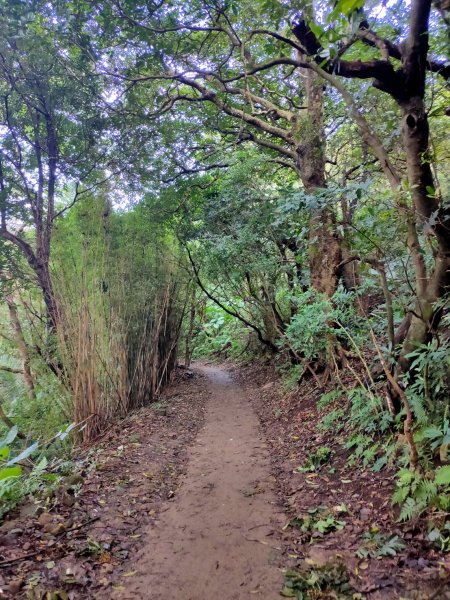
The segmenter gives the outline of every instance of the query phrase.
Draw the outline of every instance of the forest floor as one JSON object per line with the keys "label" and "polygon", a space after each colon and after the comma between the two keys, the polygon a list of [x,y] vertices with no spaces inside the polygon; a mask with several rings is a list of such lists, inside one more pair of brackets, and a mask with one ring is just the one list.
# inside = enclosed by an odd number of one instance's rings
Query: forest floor
{"label": "forest floor", "polygon": [[[288,525],[284,527],[283,548],[285,563],[297,571],[321,580],[327,589],[327,581],[335,581],[334,592],[310,598],[358,598],[370,600],[450,600],[450,553],[444,554],[427,540],[427,515],[420,519],[402,523],[398,522],[399,508],[393,509],[391,499],[395,484],[395,470],[386,468],[376,473],[368,466],[364,469],[358,462],[353,466],[348,465],[351,451],[344,447],[348,434],[339,427],[342,423],[338,421],[326,428],[318,427],[319,423],[336,409],[342,408],[342,398],[319,410],[317,404],[323,392],[333,390],[336,384],[331,378],[325,390],[319,390],[313,379],[303,381],[300,390],[284,391],[275,366],[252,365],[233,369],[259,417],[269,447],[278,500],[285,513]],[[311,465],[311,456],[317,456],[326,447],[330,457],[320,466]],[[341,372],[340,386],[353,388],[352,373]],[[305,587],[303,581],[293,578],[300,588]],[[403,546],[396,548],[392,541],[400,540]]]}
{"label": "forest floor", "polygon": [[[0,529],[0,598],[26,598],[40,600],[94,599],[205,600],[277,599],[288,567],[298,569],[335,590],[319,594],[311,589],[308,598],[440,600],[449,599],[450,560],[426,544],[423,524],[398,525],[390,505],[393,473],[350,469],[338,435],[332,432],[318,433],[313,387],[302,390],[303,399],[283,392],[273,368],[196,365],[193,377],[182,371],[157,404],[137,412],[115,424],[92,448],[79,451],[79,476],[69,477],[49,503],[26,504],[10,514]],[[389,538],[395,535],[404,540],[405,548],[388,557],[358,557],[355,553],[364,545],[361,538],[369,532]],[[309,452],[326,444],[333,452],[328,469],[315,472],[296,472],[296,467],[306,462]],[[302,579],[287,576],[287,585],[308,586]],[[311,525],[318,520],[328,523],[322,533]]]}

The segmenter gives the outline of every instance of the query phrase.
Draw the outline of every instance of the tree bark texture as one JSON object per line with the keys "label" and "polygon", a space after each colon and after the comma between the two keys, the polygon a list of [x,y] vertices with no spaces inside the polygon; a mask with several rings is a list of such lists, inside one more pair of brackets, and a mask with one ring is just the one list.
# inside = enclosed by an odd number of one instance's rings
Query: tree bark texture
{"label": "tree bark texture", "polygon": [[[305,84],[307,104],[307,114],[298,122],[297,133],[299,141],[297,152],[300,177],[306,192],[312,194],[326,188],[325,161],[325,141],[323,129],[323,80],[313,71],[307,68],[303,73],[305,80]],[[332,207],[320,205],[311,209],[309,232],[309,253],[310,281],[313,288],[329,297],[333,295],[337,288],[338,280],[338,266],[342,259],[341,239],[337,231],[335,216]]]}

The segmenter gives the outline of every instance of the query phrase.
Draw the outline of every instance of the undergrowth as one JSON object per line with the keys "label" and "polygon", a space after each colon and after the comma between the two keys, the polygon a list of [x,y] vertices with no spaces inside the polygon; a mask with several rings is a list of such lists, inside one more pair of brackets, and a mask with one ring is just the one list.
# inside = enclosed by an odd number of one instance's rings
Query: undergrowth
{"label": "undergrowth", "polygon": [[24,444],[18,437],[17,425],[11,428],[4,439],[0,441],[0,519],[24,499],[45,496],[49,498],[58,485],[62,477],[70,473],[73,469],[73,465],[70,459],[70,446],[67,441],[70,432],[75,429],[75,424],[73,423],[65,426],[49,440]]}
{"label": "undergrowth", "polygon": [[[450,509],[450,420],[448,400],[450,393],[450,343],[441,334],[428,343],[418,346],[406,356],[411,362],[410,374],[399,376],[398,383],[405,397],[395,405],[389,400],[386,382],[372,374],[372,362],[383,354],[386,366],[395,365],[395,356],[389,348],[373,347],[369,323],[356,314],[351,294],[337,292],[331,302],[315,293],[309,291],[300,295],[297,311],[286,330],[288,346],[303,357],[301,364],[287,365],[281,370],[283,387],[289,390],[294,389],[305,373],[305,363],[317,360],[330,354],[330,338],[350,357],[347,370],[340,373],[334,361],[335,386],[323,393],[317,403],[317,409],[322,415],[317,425],[318,431],[338,433],[343,440],[344,448],[349,451],[348,466],[369,468],[375,472],[388,468],[396,474],[396,482],[392,505],[399,508],[398,519],[402,521],[416,518],[426,513],[431,519]],[[320,459],[312,453],[306,463],[296,470],[310,472],[319,468]],[[404,428],[408,408],[411,412],[413,441],[407,439]],[[411,442],[416,446],[418,457],[418,467],[416,471],[411,470],[410,460]]]}
{"label": "undergrowth", "polygon": [[301,572],[295,571],[288,571],[285,576],[285,581],[280,595],[287,598],[295,598],[298,600],[312,600],[316,598],[334,598],[337,600],[347,600],[361,598],[361,594],[356,594],[349,581],[349,575],[345,567],[341,564],[336,564],[332,565],[325,565],[321,567],[310,567]]}

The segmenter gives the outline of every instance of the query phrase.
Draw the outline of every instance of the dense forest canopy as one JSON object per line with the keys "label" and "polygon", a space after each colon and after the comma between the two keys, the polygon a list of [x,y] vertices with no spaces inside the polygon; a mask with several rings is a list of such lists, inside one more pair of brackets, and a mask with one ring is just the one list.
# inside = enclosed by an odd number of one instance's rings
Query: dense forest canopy
{"label": "dense forest canopy", "polygon": [[[330,384],[359,403],[352,413],[353,432],[348,437],[378,465],[410,469],[415,484],[401,485],[397,503],[406,503],[405,516],[419,515],[429,505],[440,511],[449,509],[449,422],[450,150],[450,4],[444,0],[364,0],[152,1],[119,0],[87,1],[1,0],[0,13],[0,411],[2,434],[0,489],[7,510],[22,495],[46,485],[44,477],[35,476],[32,490],[22,482],[70,449],[66,434],[73,429],[80,439],[93,440],[112,419],[157,399],[177,363],[203,355],[276,361],[290,386],[312,380],[323,393]],[[341,374],[352,373],[351,390],[342,385]],[[402,449],[390,442],[401,435]]]}

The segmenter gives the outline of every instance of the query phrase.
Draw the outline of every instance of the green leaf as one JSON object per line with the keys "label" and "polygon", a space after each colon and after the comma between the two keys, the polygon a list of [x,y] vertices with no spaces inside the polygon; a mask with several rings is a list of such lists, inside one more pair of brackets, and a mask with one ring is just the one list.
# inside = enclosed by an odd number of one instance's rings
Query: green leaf
{"label": "green leaf", "polygon": [[386,455],[382,455],[384,456],[379,457],[372,467],[372,471],[377,472],[378,472],[386,465],[388,461],[388,457]]}
{"label": "green leaf", "polygon": [[15,466],[17,467],[8,467],[4,469],[0,470],[0,480],[4,480],[13,477],[18,477],[22,474],[22,470],[20,466]]}
{"label": "green leaf", "polygon": [[450,485],[450,465],[446,465],[446,466],[441,467],[436,470],[435,479],[435,483],[438,485]]}
{"label": "green leaf", "polygon": [[335,8],[344,14],[348,15],[355,10],[362,7],[364,3],[364,0],[340,0]]}
{"label": "green leaf", "polygon": [[293,589],[286,586],[281,590],[280,594],[282,597],[289,598],[294,598],[296,597],[296,593]]}
{"label": "green leaf", "polygon": [[430,439],[434,439],[440,437],[442,437],[442,431],[435,427],[430,427],[426,429],[423,432],[424,437]]}
{"label": "green leaf", "polygon": [[438,528],[437,530],[435,527],[428,535],[428,539],[433,542],[439,540],[441,537],[441,533]]}
{"label": "green leaf", "polygon": [[9,431],[5,439],[0,442],[0,448],[4,448],[4,447],[9,445],[13,442],[16,437],[18,433],[18,428],[15,424]]}
{"label": "green leaf", "polygon": [[39,444],[38,441],[27,448],[17,456],[10,460],[7,464],[7,466],[14,464],[28,457],[38,448]]}
{"label": "green leaf", "polygon": [[315,23],[311,22],[312,23],[308,23],[308,25],[311,30],[317,38],[320,38],[324,33],[324,28],[319,25]]}
{"label": "green leaf", "polygon": [[1,448],[0,451],[0,460],[6,460],[8,457],[10,453],[10,450],[8,446],[7,447]]}
{"label": "green leaf", "polygon": [[414,473],[406,469],[402,469],[399,473],[398,480],[398,484],[402,486],[408,485],[409,484],[413,481],[414,477]]}
{"label": "green leaf", "polygon": [[44,456],[35,467],[34,466],[33,472],[45,470],[48,464],[48,461],[46,457]]}
{"label": "green leaf", "polygon": [[57,435],[61,440],[64,440],[72,430],[76,427],[77,423],[73,422],[64,426],[63,426],[61,430]]}

